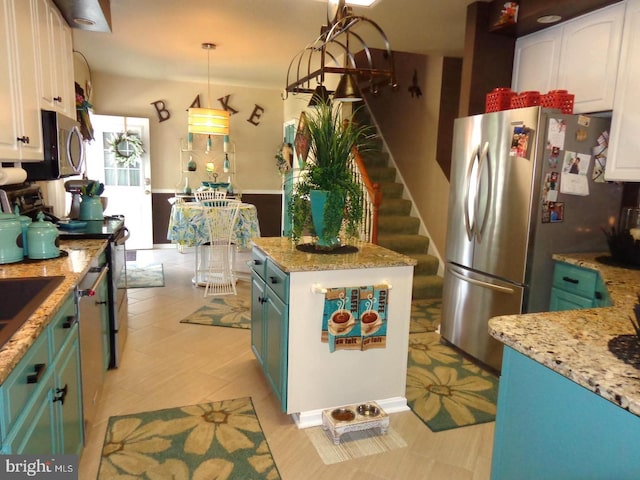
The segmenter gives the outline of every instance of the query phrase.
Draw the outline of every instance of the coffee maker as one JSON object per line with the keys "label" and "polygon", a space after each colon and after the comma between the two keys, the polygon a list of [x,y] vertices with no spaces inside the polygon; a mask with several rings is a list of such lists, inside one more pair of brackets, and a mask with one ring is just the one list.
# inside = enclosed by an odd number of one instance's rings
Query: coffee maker
{"label": "coffee maker", "polygon": [[71,220],[77,220],[79,217],[81,197],[83,187],[87,186],[93,181],[86,179],[78,179],[74,180],[69,180],[65,181],[64,186],[66,191],[72,194],[70,210],[68,216]]}

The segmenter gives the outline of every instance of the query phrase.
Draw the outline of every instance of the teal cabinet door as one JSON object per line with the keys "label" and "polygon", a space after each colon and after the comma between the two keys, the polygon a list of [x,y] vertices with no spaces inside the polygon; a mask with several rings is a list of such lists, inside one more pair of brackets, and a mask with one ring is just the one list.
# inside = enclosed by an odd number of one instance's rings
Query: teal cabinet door
{"label": "teal cabinet door", "polygon": [[500,382],[492,461],[491,480],[579,480],[594,479],[637,480],[640,476],[640,456],[636,453],[640,444],[640,417],[631,413],[505,345]]}
{"label": "teal cabinet door", "polygon": [[259,363],[264,366],[264,358],[263,353],[264,347],[263,308],[265,293],[265,282],[254,272],[252,272],[251,305],[251,343],[252,349]]}
{"label": "teal cabinet door", "polygon": [[266,316],[265,320],[267,325],[266,346],[265,372],[268,380],[277,397],[280,401],[283,411],[286,410],[286,391],[288,347],[288,307],[274,294],[267,288]]}
{"label": "teal cabinet door", "polygon": [[576,295],[557,288],[553,287],[550,302],[550,311],[558,311],[589,308],[594,307],[594,300],[590,298],[587,298]]}
{"label": "teal cabinet door", "polygon": [[55,452],[54,406],[52,400],[52,395],[54,384],[52,375],[47,375],[42,381],[41,387],[35,395],[31,408],[27,409],[22,421],[16,424],[12,438],[8,439],[8,444],[3,446],[3,453],[32,454],[42,454]]}
{"label": "teal cabinet door", "polygon": [[80,454],[83,444],[83,421],[79,345],[76,326],[76,330],[60,357],[56,366],[57,378],[53,401],[55,405],[58,419],[59,433],[57,440],[58,444],[57,452],[67,454]]}

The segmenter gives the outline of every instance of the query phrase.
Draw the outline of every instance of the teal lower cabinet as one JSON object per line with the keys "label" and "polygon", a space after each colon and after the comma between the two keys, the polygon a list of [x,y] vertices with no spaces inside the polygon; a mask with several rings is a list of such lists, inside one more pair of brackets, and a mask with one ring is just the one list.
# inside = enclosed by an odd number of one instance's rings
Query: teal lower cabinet
{"label": "teal lower cabinet", "polygon": [[279,401],[282,411],[287,411],[287,401],[288,333],[289,318],[288,303],[288,275],[266,258],[261,256],[261,252],[254,248],[253,252],[254,260],[252,275],[251,302],[251,339],[252,349],[261,366],[266,378]]}
{"label": "teal lower cabinet", "polygon": [[71,294],[60,311],[36,341],[0,387],[0,433],[2,454],[79,454],[82,449],[84,437],[78,332],[75,298]]}
{"label": "teal lower cabinet", "polygon": [[597,271],[562,262],[556,262],[554,269],[553,281],[550,300],[549,311],[557,311],[578,309],[610,306],[611,304],[607,288],[604,284],[600,275]]}
{"label": "teal lower cabinet", "polygon": [[491,480],[610,480],[636,480],[640,478],[640,456],[637,449],[640,444],[640,418],[505,345],[500,385],[493,451]]}

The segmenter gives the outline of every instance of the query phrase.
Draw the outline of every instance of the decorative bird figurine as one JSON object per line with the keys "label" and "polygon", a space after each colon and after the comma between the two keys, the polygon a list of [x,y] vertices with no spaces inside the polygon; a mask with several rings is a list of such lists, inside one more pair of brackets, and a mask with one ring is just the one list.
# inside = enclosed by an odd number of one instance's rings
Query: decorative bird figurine
{"label": "decorative bird figurine", "polygon": [[408,91],[411,93],[411,97],[415,97],[419,98],[422,94],[421,90],[418,84],[418,78],[417,71],[415,68],[412,80],[412,85],[408,87]]}

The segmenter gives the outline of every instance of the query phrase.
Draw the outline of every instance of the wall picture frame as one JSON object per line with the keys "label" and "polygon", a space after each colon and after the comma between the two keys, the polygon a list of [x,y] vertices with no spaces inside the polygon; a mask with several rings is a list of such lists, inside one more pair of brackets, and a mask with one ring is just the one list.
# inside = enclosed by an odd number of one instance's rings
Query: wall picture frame
{"label": "wall picture frame", "polygon": [[298,123],[294,143],[296,155],[300,169],[303,168],[307,160],[310,148],[311,136],[305,112],[302,112]]}

